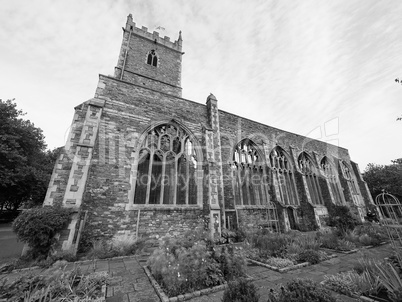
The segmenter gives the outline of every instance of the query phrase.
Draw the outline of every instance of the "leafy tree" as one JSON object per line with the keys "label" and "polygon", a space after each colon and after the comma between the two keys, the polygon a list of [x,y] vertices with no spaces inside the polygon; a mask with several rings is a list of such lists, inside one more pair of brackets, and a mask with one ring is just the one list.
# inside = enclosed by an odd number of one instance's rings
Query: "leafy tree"
{"label": "leafy tree", "polygon": [[363,176],[368,186],[373,198],[374,198],[384,190],[394,195],[399,199],[402,200],[402,189],[401,185],[402,181],[402,158],[393,160],[391,165],[377,165],[372,163],[368,164],[364,172]]}
{"label": "leafy tree", "polygon": [[43,201],[58,150],[49,151],[45,151],[46,146],[42,130],[29,121],[22,118],[24,114],[22,111],[17,109],[16,103],[12,100],[2,101],[0,98],[0,212],[4,209],[12,210],[16,211],[24,202],[31,204],[39,204]]}

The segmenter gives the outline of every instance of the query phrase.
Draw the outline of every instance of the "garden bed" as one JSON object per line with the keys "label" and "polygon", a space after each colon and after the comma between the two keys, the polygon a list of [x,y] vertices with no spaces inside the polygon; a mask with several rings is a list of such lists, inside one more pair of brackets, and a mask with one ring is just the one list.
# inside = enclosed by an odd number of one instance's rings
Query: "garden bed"
{"label": "garden bed", "polygon": [[[262,266],[263,266],[272,270],[283,273],[286,272],[308,266],[312,265],[316,265],[309,262],[303,262],[284,267],[279,267],[273,266],[263,262],[248,258],[247,259],[248,261],[257,265]],[[320,261],[320,262],[331,259],[336,257],[338,256],[334,254],[330,254],[325,260]]]}
{"label": "garden bed", "polygon": [[369,302],[387,302],[390,300],[385,300],[379,297],[372,296],[360,295],[356,293],[349,294],[341,293],[338,291],[333,287],[327,284],[326,280],[324,280],[319,283],[322,285],[326,288],[330,290],[339,294],[342,294],[355,299],[359,299],[360,301]]}
{"label": "garden bed", "polygon": [[[143,267],[143,268],[149,279],[157,294],[161,300],[163,302],[173,302],[184,301],[192,299],[192,298],[210,294],[213,293],[226,289],[228,287],[228,283],[226,281],[225,283],[220,285],[199,290],[197,290],[193,292],[182,294],[175,297],[168,297],[168,295],[164,292],[162,288],[157,281],[156,281],[151,272],[147,266]],[[246,280],[253,280],[253,278],[249,276],[247,276]]]}

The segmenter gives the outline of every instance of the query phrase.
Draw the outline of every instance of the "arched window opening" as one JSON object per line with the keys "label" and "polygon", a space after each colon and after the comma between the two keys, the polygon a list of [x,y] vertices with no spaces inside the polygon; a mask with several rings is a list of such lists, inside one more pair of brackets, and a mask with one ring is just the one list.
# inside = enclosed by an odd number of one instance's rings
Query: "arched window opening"
{"label": "arched window opening", "polygon": [[358,190],[357,185],[349,167],[345,162],[341,161],[341,167],[342,173],[344,177],[347,181],[349,187],[352,194],[353,195],[359,195],[359,191]]}
{"label": "arched window opening", "polygon": [[296,193],[295,181],[294,178],[293,167],[288,160],[288,156],[283,149],[279,147],[275,147],[270,154],[270,163],[273,170],[273,176],[274,182],[277,186],[277,194],[279,193],[278,199],[282,204],[287,205],[292,205],[297,206],[299,204]]}
{"label": "arched window opening", "polygon": [[267,184],[268,184],[263,161],[261,160],[256,146],[250,140],[245,139],[236,146],[233,153],[233,163],[231,164],[233,175],[233,184],[234,196],[236,205],[250,206],[261,206],[270,204]]}
{"label": "arched window opening", "polygon": [[193,143],[186,132],[176,125],[164,124],[152,129],[145,138],[139,153],[135,189],[134,204],[175,205],[197,205],[198,180],[196,176],[199,161],[196,154]]}
{"label": "arched window opening", "polygon": [[341,188],[338,176],[334,169],[333,165],[330,162],[327,157],[324,157],[321,161],[321,167],[328,182],[329,188],[332,193],[334,203],[338,205],[342,205],[343,204],[343,200]]}
{"label": "arched window opening", "polygon": [[302,152],[299,156],[298,161],[300,170],[305,177],[307,185],[307,189],[308,189],[311,200],[314,205],[324,205],[323,199],[319,185],[318,178],[318,170],[316,166],[313,162],[311,158],[306,152]]}
{"label": "arched window opening", "polygon": [[147,58],[147,64],[152,66],[157,67],[158,61],[158,60],[155,50],[152,50],[148,53]]}

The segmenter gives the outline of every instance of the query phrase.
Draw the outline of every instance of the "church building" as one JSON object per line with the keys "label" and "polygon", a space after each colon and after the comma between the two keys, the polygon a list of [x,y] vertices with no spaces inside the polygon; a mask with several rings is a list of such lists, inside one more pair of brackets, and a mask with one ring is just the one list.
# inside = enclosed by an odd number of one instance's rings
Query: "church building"
{"label": "church building", "polygon": [[129,14],[123,33],[123,39],[114,76],[99,75],[99,80],[94,97],[75,107],[75,112],[67,142],[55,165],[45,200],[44,205],[60,204],[74,210],[71,222],[60,237],[63,250],[77,246],[81,232],[85,229],[96,239],[130,238],[147,237],[157,239],[167,235],[175,236],[197,228],[209,230],[216,237],[225,229],[252,229],[265,228],[275,231],[301,230],[307,231],[325,227],[331,205],[346,205],[358,219],[363,220],[366,213],[366,207],[373,202],[357,165],[351,160],[347,149],[275,128],[219,109],[219,102],[213,94],[207,95],[205,105],[182,98],[181,76],[183,52],[183,40],[180,32],[177,41],[171,41],[169,37],[161,37],[158,32],[149,33],[146,27],[138,28]]}

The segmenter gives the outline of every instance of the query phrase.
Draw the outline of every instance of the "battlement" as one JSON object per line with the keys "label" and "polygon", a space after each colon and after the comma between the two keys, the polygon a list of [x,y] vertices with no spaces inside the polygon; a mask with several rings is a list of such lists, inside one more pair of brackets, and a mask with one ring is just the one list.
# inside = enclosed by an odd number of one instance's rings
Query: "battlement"
{"label": "battlement", "polygon": [[159,36],[159,32],[153,31],[153,33],[148,32],[148,28],[143,26],[141,28],[137,27],[135,22],[133,22],[132,16],[130,13],[127,18],[126,27],[125,26],[125,31],[131,32],[139,36],[152,40],[152,41],[163,45],[167,47],[171,48],[180,52],[182,51],[182,43],[181,30],[179,33],[179,39],[173,42],[170,41],[170,37],[164,36],[163,38]]}

